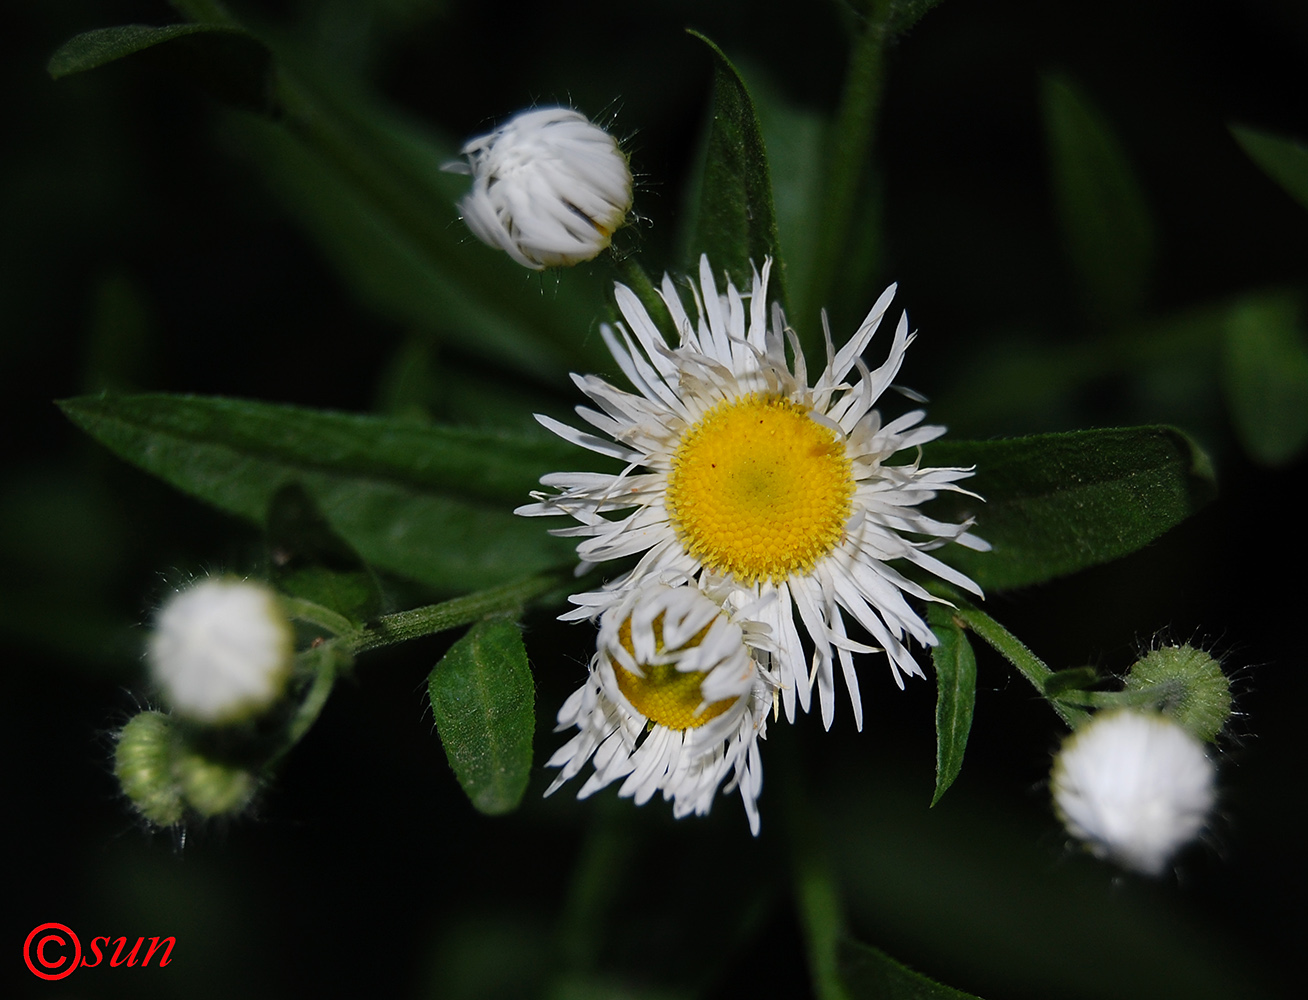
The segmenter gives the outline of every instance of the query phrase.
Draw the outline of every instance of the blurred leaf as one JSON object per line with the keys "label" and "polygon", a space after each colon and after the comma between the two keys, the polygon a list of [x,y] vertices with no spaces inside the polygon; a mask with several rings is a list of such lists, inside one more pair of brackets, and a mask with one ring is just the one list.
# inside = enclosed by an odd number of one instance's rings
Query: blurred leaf
{"label": "blurred leaf", "polygon": [[1274,466],[1292,462],[1308,441],[1308,347],[1299,324],[1300,308],[1298,297],[1292,293],[1251,296],[1235,304],[1227,316],[1221,373],[1235,428],[1245,451],[1258,462]]}
{"label": "blurred leaf", "polygon": [[985,554],[950,545],[941,555],[988,591],[1027,586],[1118,558],[1139,549],[1198,510],[1216,496],[1215,476],[1208,458],[1182,431],[1162,425],[1130,428],[1090,430],[989,441],[939,441],[925,446],[926,460],[930,465],[976,467],[976,475],[962,484],[985,498],[984,504],[965,497],[941,498],[954,515],[977,517],[976,533],[990,542],[994,550]]}
{"label": "blurred leaf", "polygon": [[602,370],[610,361],[599,337],[587,337],[606,291],[605,268],[587,265],[543,276],[529,272],[476,240],[459,217],[456,201],[467,191],[468,178],[442,171],[440,166],[457,158],[457,144],[403,119],[389,109],[332,81],[311,86],[284,74],[279,95],[287,110],[284,122],[274,122],[250,116],[230,116],[227,129],[264,172],[274,192],[317,241],[325,254],[364,302],[397,323],[412,326],[466,354],[490,358],[538,381],[562,382],[569,370]]}
{"label": "blurred leaf", "polygon": [[287,483],[273,497],[268,508],[266,532],[272,567],[272,580],[281,592],[316,603],[340,614],[358,626],[381,612],[381,594],[375,577],[354,550],[336,534],[312,498],[299,483]]}
{"label": "blurred leaf", "polygon": [[429,675],[429,693],[436,727],[450,764],[466,794],[479,811],[493,816],[514,810],[524,794],[530,773],[534,727],[534,685],[518,625],[506,619],[490,619],[474,625],[466,635],[456,642]]}
{"label": "blurred leaf", "polygon": [[[766,146],[779,248],[775,256],[785,261],[787,286],[793,290],[808,287],[823,233],[815,223],[821,204],[821,182],[830,131],[823,116],[815,111],[788,103],[761,66],[741,65],[739,69],[746,80],[757,113],[761,134]],[[815,310],[812,315],[801,314],[791,319],[803,327],[816,326],[817,314]],[[790,306],[803,308],[791,292]]]}
{"label": "blurred leaf", "polygon": [[978,1000],[972,995],[940,984],[900,964],[878,949],[849,939],[843,939],[838,950],[838,966],[849,1000]]}
{"label": "blurred leaf", "polygon": [[1094,311],[1105,321],[1120,321],[1139,309],[1156,255],[1154,227],[1145,197],[1126,154],[1105,118],[1070,80],[1059,76],[1043,78],[1041,94],[1056,206],[1076,274]]}
{"label": "blurred leaf", "polygon": [[125,25],[93,30],[74,37],[59,48],[49,60],[47,71],[55,79],[90,70],[138,53],[146,54],[164,69],[192,79],[215,98],[239,107],[265,111],[270,107],[271,53],[259,40],[239,27],[213,24],[176,24],[167,26]]}
{"label": "blurred leaf", "polygon": [[1230,125],[1229,129],[1236,140],[1261,169],[1304,207],[1308,209],[1308,148],[1298,142],[1240,125]]}
{"label": "blurred leaf", "polygon": [[510,513],[547,472],[593,466],[583,451],[551,437],[437,427],[405,421],[309,410],[221,398],[146,395],[82,397],[59,404],[71,419],[116,454],[177,487],[228,512],[264,525],[274,496],[288,483],[298,483],[320,508],[331,527],[368,562],[445,591],[462,592],[500,583],[576,559],[570,543],[550,536],[538,524]]}
{"label": "blurred leaf", "polygon": [[124,271],[116,270],[99,277],[94,287],[84,365],[83,384],[87,391],[129,391],[149,382],[159,353],[152,344],[154,331],[149,309],[138,283]]}
{"label": "blurred leaf", "polygon": [[694,274],[700,254],[707,254],[716,274],[726,270],[739,290],[750,287],[753,265],[761,268],[765,256],[776,259],[769,289],[771,297],[785,305],[785,276],[780,251],[767,155],[758,118],[745,82],[726,56],[711,40],[695,31],[688,32],[711,49],[715,62],[714,91],[711,122],[707,137],[697,206],[693,211],[686,266]]}
{"label": "blurred leaf", "polygon": [[897,36],[906,32],[925,16],[931,9],[940,4],[943,0],[887,0],[881,0],[876,6],[880,8],[890,31]]}
{"label": "blurred leaf", "polygon": [[938,697],[936,711],[937,750],[936,785],[931,805],[935,805],[954,781],[960,771],[972,723],[976,691],[976,664],[974,654],[964,631],[954,620],[951,609],[945,605],[931,604],[928,610],[928,619],[939,642],[930,649],[937,677]]}

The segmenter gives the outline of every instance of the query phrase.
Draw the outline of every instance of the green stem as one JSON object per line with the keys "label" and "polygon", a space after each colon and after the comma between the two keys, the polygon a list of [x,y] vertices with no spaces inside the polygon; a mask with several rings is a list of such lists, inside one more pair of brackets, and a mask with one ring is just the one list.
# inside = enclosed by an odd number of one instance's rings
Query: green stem
{"label": "green stem", "polygon": [[800,748],[792,742],[790,747],[791,753],[779,755],[778,776],[786,822],[796,906],[804,935],[814,995],[819,1000],[850,1000],[840,978],[837,955],[839,943],[844,931],[843,910],[824,837],[818,821],[818,816],[807,796],[797,752]]}
{"label": "green stem", "polygon": [[1178,681],[1168,681],[1162,683],[1134,690],[1110,691],[1068,692],[1065,700],[1099,709],[1116,708],[1129,708],[1156,709],[1174,700],[1186,690],[1184,684]]}
{"label": "green stem", "polygon": [[1088,714],[1080,709],[1071,707],[1054,699],[1049,699],[1045,691],[1045,682],[1055,673],[1019,640],[990,616],[964,601],[958,600],[954,613],[956,619],[983,639],[1013,665],[1049,703],[1053,709],[1068,726],[1074,728],[1088,718]]}
{"label": "green stem", "polygon": [[383,616],[349,636],[350,651],[357,653],[390,645],[472,623],[492,614],[520,611],[525,603],[548,592],[558,586],[560,581],[557,575],[547,574],[528,578],[431,605]]}

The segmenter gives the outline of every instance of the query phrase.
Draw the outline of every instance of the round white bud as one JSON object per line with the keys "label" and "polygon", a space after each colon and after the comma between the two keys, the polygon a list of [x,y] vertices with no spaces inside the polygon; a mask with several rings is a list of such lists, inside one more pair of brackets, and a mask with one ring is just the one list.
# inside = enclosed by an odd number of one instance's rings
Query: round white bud
{"label": "round white bud", "polygon": [[1056,809],[1071,834],[1084,842],[1094,854],[1146,875],[1160,875],[1174,854],[1202,831],[1215,801],[1215,768],[1200,741],[1167,716],[1121,710],[1100,713],[1066,739],[1054,763],[1051,783]]}
{"label": "round white bud", "polygon": [[147,660],[153,678],[176,713],[203,723],[218,724],[238,721],[265,708],[280,696],[290,672],[293,653],[293,631],[274,592],[262,584],[231,578],[211,578],[175,594],[160,610],[147,649]]}
{"label": "round white bud", "polygon": [[445,169],[473,175],[472,189],[459,203],[460,212],[472,232],[485,243],[508,253],[518,263],[533,270],[572,265],[593,258],[606,248],[632,207],[632,179],[627,158],[611,135],[574,110],[554,106],[521,112],[485,135],[470,140],[459,151],[469,162],[447,164]]}

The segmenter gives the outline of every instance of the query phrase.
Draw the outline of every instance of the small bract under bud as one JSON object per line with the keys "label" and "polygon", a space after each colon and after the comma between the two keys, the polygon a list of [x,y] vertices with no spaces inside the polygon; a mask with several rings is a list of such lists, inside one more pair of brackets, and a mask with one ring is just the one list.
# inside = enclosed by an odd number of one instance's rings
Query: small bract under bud
{"label": "small bract under bud", "polygon": [[508,253],[518,263],[533,270],[571,265],[594,258],[607,247],[632,207],[632,179],[627,159],[614,138],[577,111],[552,106],[521,112],[489,133],[471,140],[459,150],[468,162],[447,164],[444,169],[473,175],[473,188],[459,203],[460,212],[472,232],[485,243]]}
{"label": "small bract under bud", "polygon": [[1219,663],[1208,653],[1187,645],[1161,647],[1153,650],[1131,668],[1125,683],[1126,690],[1133,692],[1155,689],[1159,692],[1158,708],[1199,739],[1211,742],[1224,727],[1231,712],[1230,684]]}
{"label": "small bract under bud", "polygon": [[1071,834],[1081,840],[1094,854],[1146,875],[1160,875],[1174,854],[1203,830],[1215,800],[1215,769],[1200,741],[1166,715],[1123,710],[1100,713],[1067,738],[1055,760],[1051,782],[1056,809]]}
{"label": "small bract under bud", "polygon": [[275,592],[262,584],[231,578],[211,578],[173,596],[160,611],[146,652],[153,679],[176,712],[201,723],[220,724],[238,721],[268,707],[282,692],[290,672],[293,653],[293,633]]}

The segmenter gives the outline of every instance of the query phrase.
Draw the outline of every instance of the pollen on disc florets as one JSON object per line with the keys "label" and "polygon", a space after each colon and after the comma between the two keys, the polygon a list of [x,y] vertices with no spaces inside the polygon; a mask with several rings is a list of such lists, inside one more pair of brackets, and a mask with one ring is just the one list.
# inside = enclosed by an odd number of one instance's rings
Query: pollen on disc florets
{"label": "pollen on disc florets", "polygon": [[673,456],[666,501],[671,523],[688,551],[716,574],[731,574],[743,584],[783,580],[793,574],[808,572],[839,544],[852,508],[855,480],[843,439],[833,429],[813,419],[809,408],[775,394],[753,393],[715,405],[683,434]]}

